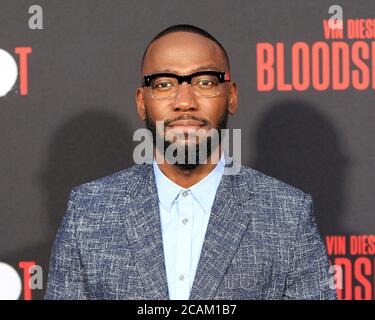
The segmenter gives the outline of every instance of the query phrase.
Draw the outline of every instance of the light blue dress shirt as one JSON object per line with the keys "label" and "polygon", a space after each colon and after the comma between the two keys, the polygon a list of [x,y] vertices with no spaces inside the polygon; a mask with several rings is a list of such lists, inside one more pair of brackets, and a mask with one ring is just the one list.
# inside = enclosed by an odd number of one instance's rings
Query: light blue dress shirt
{"label": "light blue dress shirt", "polygon": [[212,171],[204,178],[194,185],[187,189],[176,184],[163,174],[153,158],[153,167],[158,193],[162,235],[169,295],[170,300],[188,300],[197,268],[214,199],[221,180],[225,165],[224,152],[218,163]]}

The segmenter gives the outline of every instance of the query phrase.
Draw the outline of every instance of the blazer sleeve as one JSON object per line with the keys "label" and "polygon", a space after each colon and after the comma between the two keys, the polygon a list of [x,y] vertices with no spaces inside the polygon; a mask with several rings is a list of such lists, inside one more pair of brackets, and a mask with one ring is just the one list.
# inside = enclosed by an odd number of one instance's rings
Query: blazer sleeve
{"label": "blazer sleeve", "polygon": [[76,188],[73,188],[70,194],[68,203],[67,210],[58,231],[53,245],[50,262],[47,287],[44,299],[53,300],[81,300],[88,299],[84,276],[77,248],[77,239],[76,235],[77,229],[76,212],[77,208],[76,199],[77,193]]}
{"label": "blazer sleeve", "polygon": [[313,213],[313,203],[310,195],[306,194],[300,208],[300,217],[299,222],[294,240],[292,244],[292,260],[286,282],[283,299],[293,299],[328,300],[337,299],[336,289],[332,289],[331,278],[332,274],[329,270],[330,265],[324,244],[320,235]]}

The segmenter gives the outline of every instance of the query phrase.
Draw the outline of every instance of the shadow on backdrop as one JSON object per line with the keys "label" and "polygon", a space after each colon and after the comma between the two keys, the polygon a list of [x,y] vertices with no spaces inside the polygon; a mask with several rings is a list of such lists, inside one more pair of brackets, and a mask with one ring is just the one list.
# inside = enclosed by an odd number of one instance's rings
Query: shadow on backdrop
{"label": "shadow on backdrop", "polygon": [[[46,227],[45,242],[16,252],[5,258],[5,261],[16,268],[19,261],[34,261],[43,268],[43,288],[46,288],[48,269],[51,250],[56,233],[66,209],[70,191],[75,186],[88,182],[124,169],[133,164],[133,143],[132,138],[133,134],[128,123],[115,115],[104,111],[94,111],[90,110],[77,115],[57,129],[51,139],[48,153],[46,157],[46,162],[41,164],[37,183],[41,186],[44,197],[44,207],[41,224]],[[44,290],[32,290],[32,299],[42,299],[44,295]],[[20,299],[24,299],[22,293]]]}
{"label": "shadow on backdrop", "polygon": [[88,182],[124,169],[133,163],[133,156],[132,133],[129,129],[129,125],[123,120],[109,113],[101,111],[88,111],[77,116],[62,126],[52,139],[47,162],[43,167],[40,178],[40,183],[46,196],[46,210],[51,230],[56,231],[66,207],[70,190],[75,186]]}
{"label": "shadow on backdrop", "polygon": [[352,233],[341,223],[341,217],[345,216],[345,203],[344,186],[348,169],[350,164],[350,160],[342,145],[334,125],[325,115],[319,112],[317,108],[305,102],[296,100],[288,100],[271,106],[261,119],[256,129],[256,149],[254,153],[257,157],[251,161],[251,166],[257,170],[279,179],[312,195],[314,203],[314,213],[322,236],[338,234],[344,235]]}

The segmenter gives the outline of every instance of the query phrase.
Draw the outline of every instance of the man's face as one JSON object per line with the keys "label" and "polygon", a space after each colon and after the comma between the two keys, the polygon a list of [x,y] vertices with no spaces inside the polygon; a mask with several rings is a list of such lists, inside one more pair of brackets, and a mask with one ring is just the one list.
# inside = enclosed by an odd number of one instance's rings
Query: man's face
{"label": "man's face", "polygon": [[[175,97],[161,101],[153,98],[149,87],[138,88],[136,93],[137,109],[140,118],[146,122],[147,128],[151,130],[154,136],[161,133],[156,131],[156,121],[164,121],[164,139],[170,144],[169,137],[174,130],[179,130],[185,133],[190,132],[189,137],[186,133],[175,142],[185,148],[190,144],[207,143],[207,138],[199,141],[192,133],[197,130],[206,132],[210,129],[221,129],[226,127],[227,114],[235,114],[237,103],[237,92],[235,82],[224,82],[219,85],[219,95],[212,97],[200,97],[195,95],[188,83],[184,82],[179,87]],[[182,75],[188,75],[198,71],[209,70],[229,72],[224,54],[216,43],[198,34],[187,32],[175,32],[164,36],[151,44],[145,57],[142,71],[142,75],[166,72]],[[190,120],[190,122],[182,122],[177,120]]]}

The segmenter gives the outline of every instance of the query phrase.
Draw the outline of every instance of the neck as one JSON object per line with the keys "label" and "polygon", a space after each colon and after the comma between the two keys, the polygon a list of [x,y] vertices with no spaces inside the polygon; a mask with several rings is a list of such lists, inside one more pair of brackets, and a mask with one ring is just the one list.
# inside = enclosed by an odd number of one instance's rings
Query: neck
{"label": "neck", "polygon": [[161,171],[166,176],[175,183],[180,186],[184,188],[188,188],[197,183],[207,176],[217,165],[216,161],[212,163],[211,159],[216,159],[220,160],[221,153],[221,146],[218,146],[207,159],[207,164],[200,164],[195,168],[190,170],[186,170],[176,165],[168,163],[160,153],[155,147],[154,150],[154,154],[157,153],[158,154],[157,159],[163,159],[162,163],[157,164]]}

